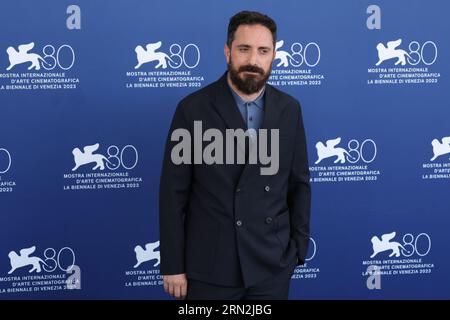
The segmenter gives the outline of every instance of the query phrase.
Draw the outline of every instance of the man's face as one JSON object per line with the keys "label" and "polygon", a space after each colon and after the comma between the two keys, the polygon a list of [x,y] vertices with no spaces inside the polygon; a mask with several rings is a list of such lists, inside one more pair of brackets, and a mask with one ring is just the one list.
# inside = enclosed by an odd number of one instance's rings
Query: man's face
{"label": "man's face", "polygon": [[261,25],[257,24],[255,25],[240,25],[236,31],[233,42],[230,49],[226,44],[224,50],[227,61],[230,78],[233,84],[241,91],[246,94],[256,93],[264,86],[270,75],[272,65],[275,54],[273,44],[273,38],[269,29]]}

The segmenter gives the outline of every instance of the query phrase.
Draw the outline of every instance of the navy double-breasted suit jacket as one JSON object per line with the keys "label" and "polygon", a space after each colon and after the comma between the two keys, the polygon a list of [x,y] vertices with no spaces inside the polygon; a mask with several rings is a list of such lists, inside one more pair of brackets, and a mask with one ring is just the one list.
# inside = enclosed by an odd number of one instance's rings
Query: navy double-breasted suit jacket
{"label": "navy double-breasted suit jacket", "polygon": [[243,285],[250,286],[270,277],[290,265],[303,264],[306,256],[309,240],[310,208],[311,196],[306,141],[300,105],[297,100],[267,84],[265,91],[265,111],[261,129],[279,129],[279,169],[275,175],[261,175],[261,164],[174,164],[171,160],[172,148],[179,142],[171,140],[171,133],[178,128],[186,129],[194,136],[194,121],[202,121],[202,129],[216,128],[222,132],[224,138],[226,129],[246,129],[246,125],[237,107],[224,74],[219,80],[189,95],[180,102],[173,117],[166,145],[160,182],[160,265],[161,274],[165,275],[186,273],[191,278],[219,285],[236,286]]}

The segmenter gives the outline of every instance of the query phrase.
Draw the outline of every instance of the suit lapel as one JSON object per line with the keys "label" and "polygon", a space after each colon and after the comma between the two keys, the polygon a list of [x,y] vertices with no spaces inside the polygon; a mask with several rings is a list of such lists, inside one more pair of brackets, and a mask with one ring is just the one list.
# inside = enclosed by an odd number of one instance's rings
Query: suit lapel
{"label": "suit lapel", "polygon": [[[227,82],[227,72],[216,82],[215,91],[213,95],[213,106],[225,123],[227,128],[234,129],[242,129],[246,131],[247,127],[238,108],[230,90],[231,90]],[[265,94],[265,101],[263,122],[260,129],[267,129],[268,141],[268,150],[270,150],[270,129],[279,129],[278,122],[286,104],[280,104],[279,95],[275,89],[269,85],[266,85]],[[261,165],[258,158],[257,164],[250,164],[246,163],[240,178],[241,183],[245,183],[250,177],[260,174]],[[248,147],[246,151],[248,152]]]}
{"label": "suit lapel", "polygon": [[[267,129],[267,149],[270,153],[271,148],[270,133],[270,129],[279,129],[279,123],[280,117],[284,109],[285,105],[280,103],[279,98],[280,98],[277,92],[274,88],[269,85],[266,85],[265,94],[265,98],[264,115],[262,124],[260,129]],[[261,174],[260,169],[262,167],[259,161],[259,153],[258,158],[257,164],[246,164],[240,178],[240,183],[244,184],[252,177],[257,176]],[[259,141],[258,143],[258,154],[259,152]]]}
{"label": "suit lapel", "polygon": [[285,104],[280,104],[279,99],[280,98],[277,91],[272,87],[270,85],[266,85],[265,94],[265,102],[263,122],[261,128],[262,129],[276,129],[280,128],[278,127],[279,118],[284,110]]}
{"label": "suit lapel", "polygon": [[[213,105],[216,110],[224,121],[227,128],[234,129],[240,128],[246,130],[247,127],[234,99],[230,90],[231,90],[227,82],[227,73],[225,73],[216,83],[213,101]],[[267,129],[278,128],[278,124],[279,118],[285,106],[286,105],[280,105],[279,100],[279,96],[275,89],[269,85],[266,85],[265,94],[265,102],[263,122],[261,128],[262,129]]]}
{"label": "suit lapel", "polygon": [[213,101],[213,105],[216,110],[219,114],[225,123],[227,128],[234,129],[240,128],[246,131],[246,125],[242,116],[234,99],[230,90],[231,90],[227,82],[227,73],[225,73],[216,83]]}

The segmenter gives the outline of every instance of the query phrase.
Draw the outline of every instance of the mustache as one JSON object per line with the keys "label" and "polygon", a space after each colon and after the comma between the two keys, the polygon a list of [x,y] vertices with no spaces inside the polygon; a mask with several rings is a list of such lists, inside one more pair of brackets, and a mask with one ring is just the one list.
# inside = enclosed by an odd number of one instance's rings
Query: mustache
{"label": "mustache", "polygon": [[262,75],[264,75],[264,70],[256,66],[248,65],[244,65],[246,66],[241,66],[238,70],[239,74],[241,72],[245,72],[245,71],[249,72],[253,72],[258,73]]}

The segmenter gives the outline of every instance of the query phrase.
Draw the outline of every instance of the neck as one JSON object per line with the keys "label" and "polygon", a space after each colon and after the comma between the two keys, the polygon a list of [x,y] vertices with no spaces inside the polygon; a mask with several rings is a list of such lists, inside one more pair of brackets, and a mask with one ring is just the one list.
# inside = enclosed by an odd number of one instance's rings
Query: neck
{"label": "neck", "polygon": [[256,99],[261,93],[264,89],[264,87],[259,90],[258,92],[250,94],[247,94],[239,90],[233,83],[230,78],[229,71],[227,74],[227,79],[228,83],[230,86],[239,97],[246,101],[252,101]]}

